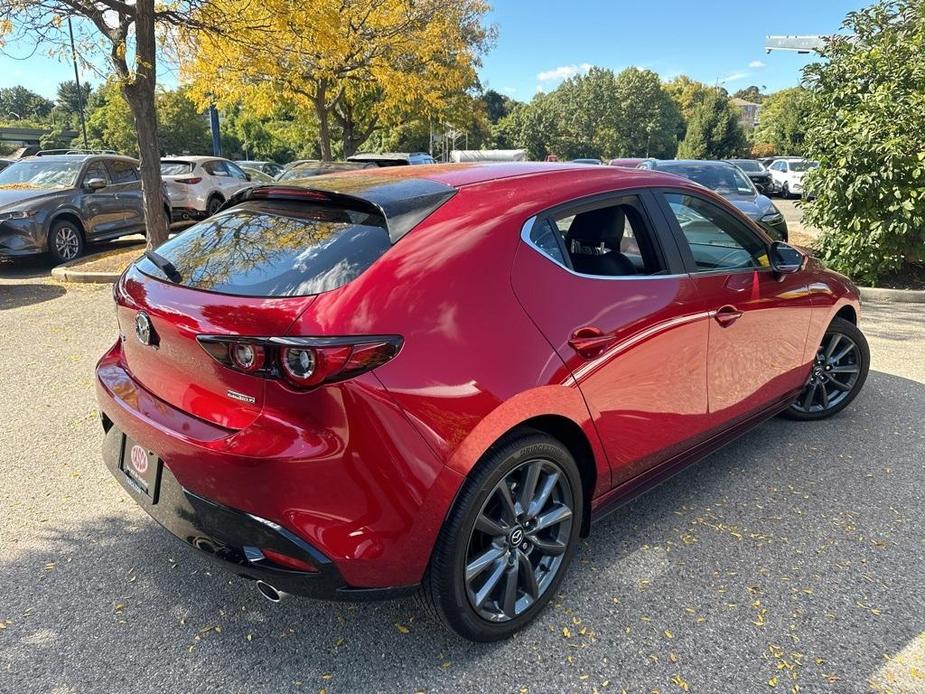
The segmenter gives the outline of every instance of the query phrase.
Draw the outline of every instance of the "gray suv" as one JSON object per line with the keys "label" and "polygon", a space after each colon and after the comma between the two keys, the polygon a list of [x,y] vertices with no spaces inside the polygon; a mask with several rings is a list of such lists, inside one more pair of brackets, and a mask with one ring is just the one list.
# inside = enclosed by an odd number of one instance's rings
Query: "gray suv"
{"label": "gray suv", "polygon": [[88,241],[102,241],[145,231],[144,207],[137,160],[113,154],[81,154],[40,155],[20,160],[0,172],[0,258],[23,256],[48,252],[57,263],[72,260],[81,255]]}

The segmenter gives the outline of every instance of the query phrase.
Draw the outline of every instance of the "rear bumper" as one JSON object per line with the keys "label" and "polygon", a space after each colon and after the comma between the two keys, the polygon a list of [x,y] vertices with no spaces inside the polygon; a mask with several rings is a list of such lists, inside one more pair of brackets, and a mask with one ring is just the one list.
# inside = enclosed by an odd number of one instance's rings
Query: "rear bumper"
{"label": "rear bumper", "polygon": [[[393,596],[414,589],[424,574],[436,536],[464,477],[439,462],[411,423],[383,391],[374,389],[375,378],[362,382],[362,377],[305,395],[299,411],[267,410],[242,430],[226,429],[192,416],[151,394],[121,365],[121,341],[98,362],[96,377],[97,400],[106,422],[161,458],[165,488],[174,487],[172,504],[145,504],[149,499],[126,487],[137,501],[169,531],[193,545],[192,537],[210,538],[223,550],[221,558],[240,574],[259,579],[267,565],[248,561],[243,548],[253,542],[250,519],[279,528],[287,543],[300,547],[313,565],[326,565],[322,576],[271,573],[265,581],[286,592],[340,599]],[[108,451],[106,463],[124,486],[129,483],[119,468],[119,452]],[[223,517],[220,527],[209,519]],[[306,556],[279,549],[290,556]],[[291,578],[299,586],[282,582]]]}
{"label": "rear bumper", "polygon": [[[414,592],[418,586],[413,585],[396,588],[358,589],[349,587],[333,562],[321,552],[291,532],[268,520],[221,505],[183,488],[166,465],[162,466],[156,503],[139,492],[120,468],[124,433],[104,418],[104,428],[108,428],[103,445],[103,461],[123,487],[147,513],[177,538],[244,578],[263,581],[284,592],[310,597],[331,600],[369,600],[399,597]],[[308,562],[318,568],[317,572],[294,571],[274,565],[263,556],[261,549],[268,549]]]}

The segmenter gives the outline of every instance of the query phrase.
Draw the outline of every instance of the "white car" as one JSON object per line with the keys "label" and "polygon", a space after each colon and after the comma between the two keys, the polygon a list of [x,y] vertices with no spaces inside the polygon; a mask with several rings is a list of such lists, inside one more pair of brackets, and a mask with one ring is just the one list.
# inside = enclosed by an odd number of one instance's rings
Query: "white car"
{"label": "white car", "polygon": [[818,167],[818,162],[811,161],[800,158],[787,158],[774,160],[768,168],[771,178],[771,191],[778,193],[785,198],[803,195],[803,177],[806,171]]}
{"label": "white car", "polygon": [[224,158],[202,156],[165,157],[161,161],[161,175],[166,187],[171,209],[172,221],[195,219],[203,219],[214,214],[229,197],[241,190],[253,185],[248,174],[236,164]]}

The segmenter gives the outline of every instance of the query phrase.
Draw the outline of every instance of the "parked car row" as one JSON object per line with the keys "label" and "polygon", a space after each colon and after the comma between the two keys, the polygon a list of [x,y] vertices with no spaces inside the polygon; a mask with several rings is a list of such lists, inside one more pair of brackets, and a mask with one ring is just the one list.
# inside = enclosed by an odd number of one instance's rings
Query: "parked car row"
{"label": "parked car row", "polygon": [[[28,256],[47,252],[58,263],[75,259],[82,254],[87,242],[107,240],[130,234],[145,233],[145,214],[138,162],[134,159],[106,152],[83,151],[78,153],[38,155],[17,161],[0,171],[0,258]],[[166,191],[162,190],[165,213],[171,210]]]}

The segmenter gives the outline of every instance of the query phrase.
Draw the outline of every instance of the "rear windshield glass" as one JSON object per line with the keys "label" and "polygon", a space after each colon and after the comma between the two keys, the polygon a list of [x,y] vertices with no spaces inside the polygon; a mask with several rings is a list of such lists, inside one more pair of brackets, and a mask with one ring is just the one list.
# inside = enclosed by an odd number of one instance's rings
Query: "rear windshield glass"
{"label": "rear windshield glass", "polygon": [[[253,201],[231,208],[187,229],[158,247],[157,253],[172,263],[179,274],[179,285],[224,294],[265,297],[305,296],[333,290],[353,280],[381,256],[392,245],[382,216],[342,208],[281,201]],[[146,257],[138,261],[138,268],[147,275],[166,279],[165,273]]]}
{"label": "rear windshield glass", "polygon": [[161,175],[180,175],[190,173],[193,167],[193,164],[188,162],[174,161],[161,161]]}
{"label": "rear windshield glass", "polygon": [[744,171],[755,172],[759,172],[763,171],[763,167],[761,166],[760,162],[747,160],[740,160],[732,162]]}

